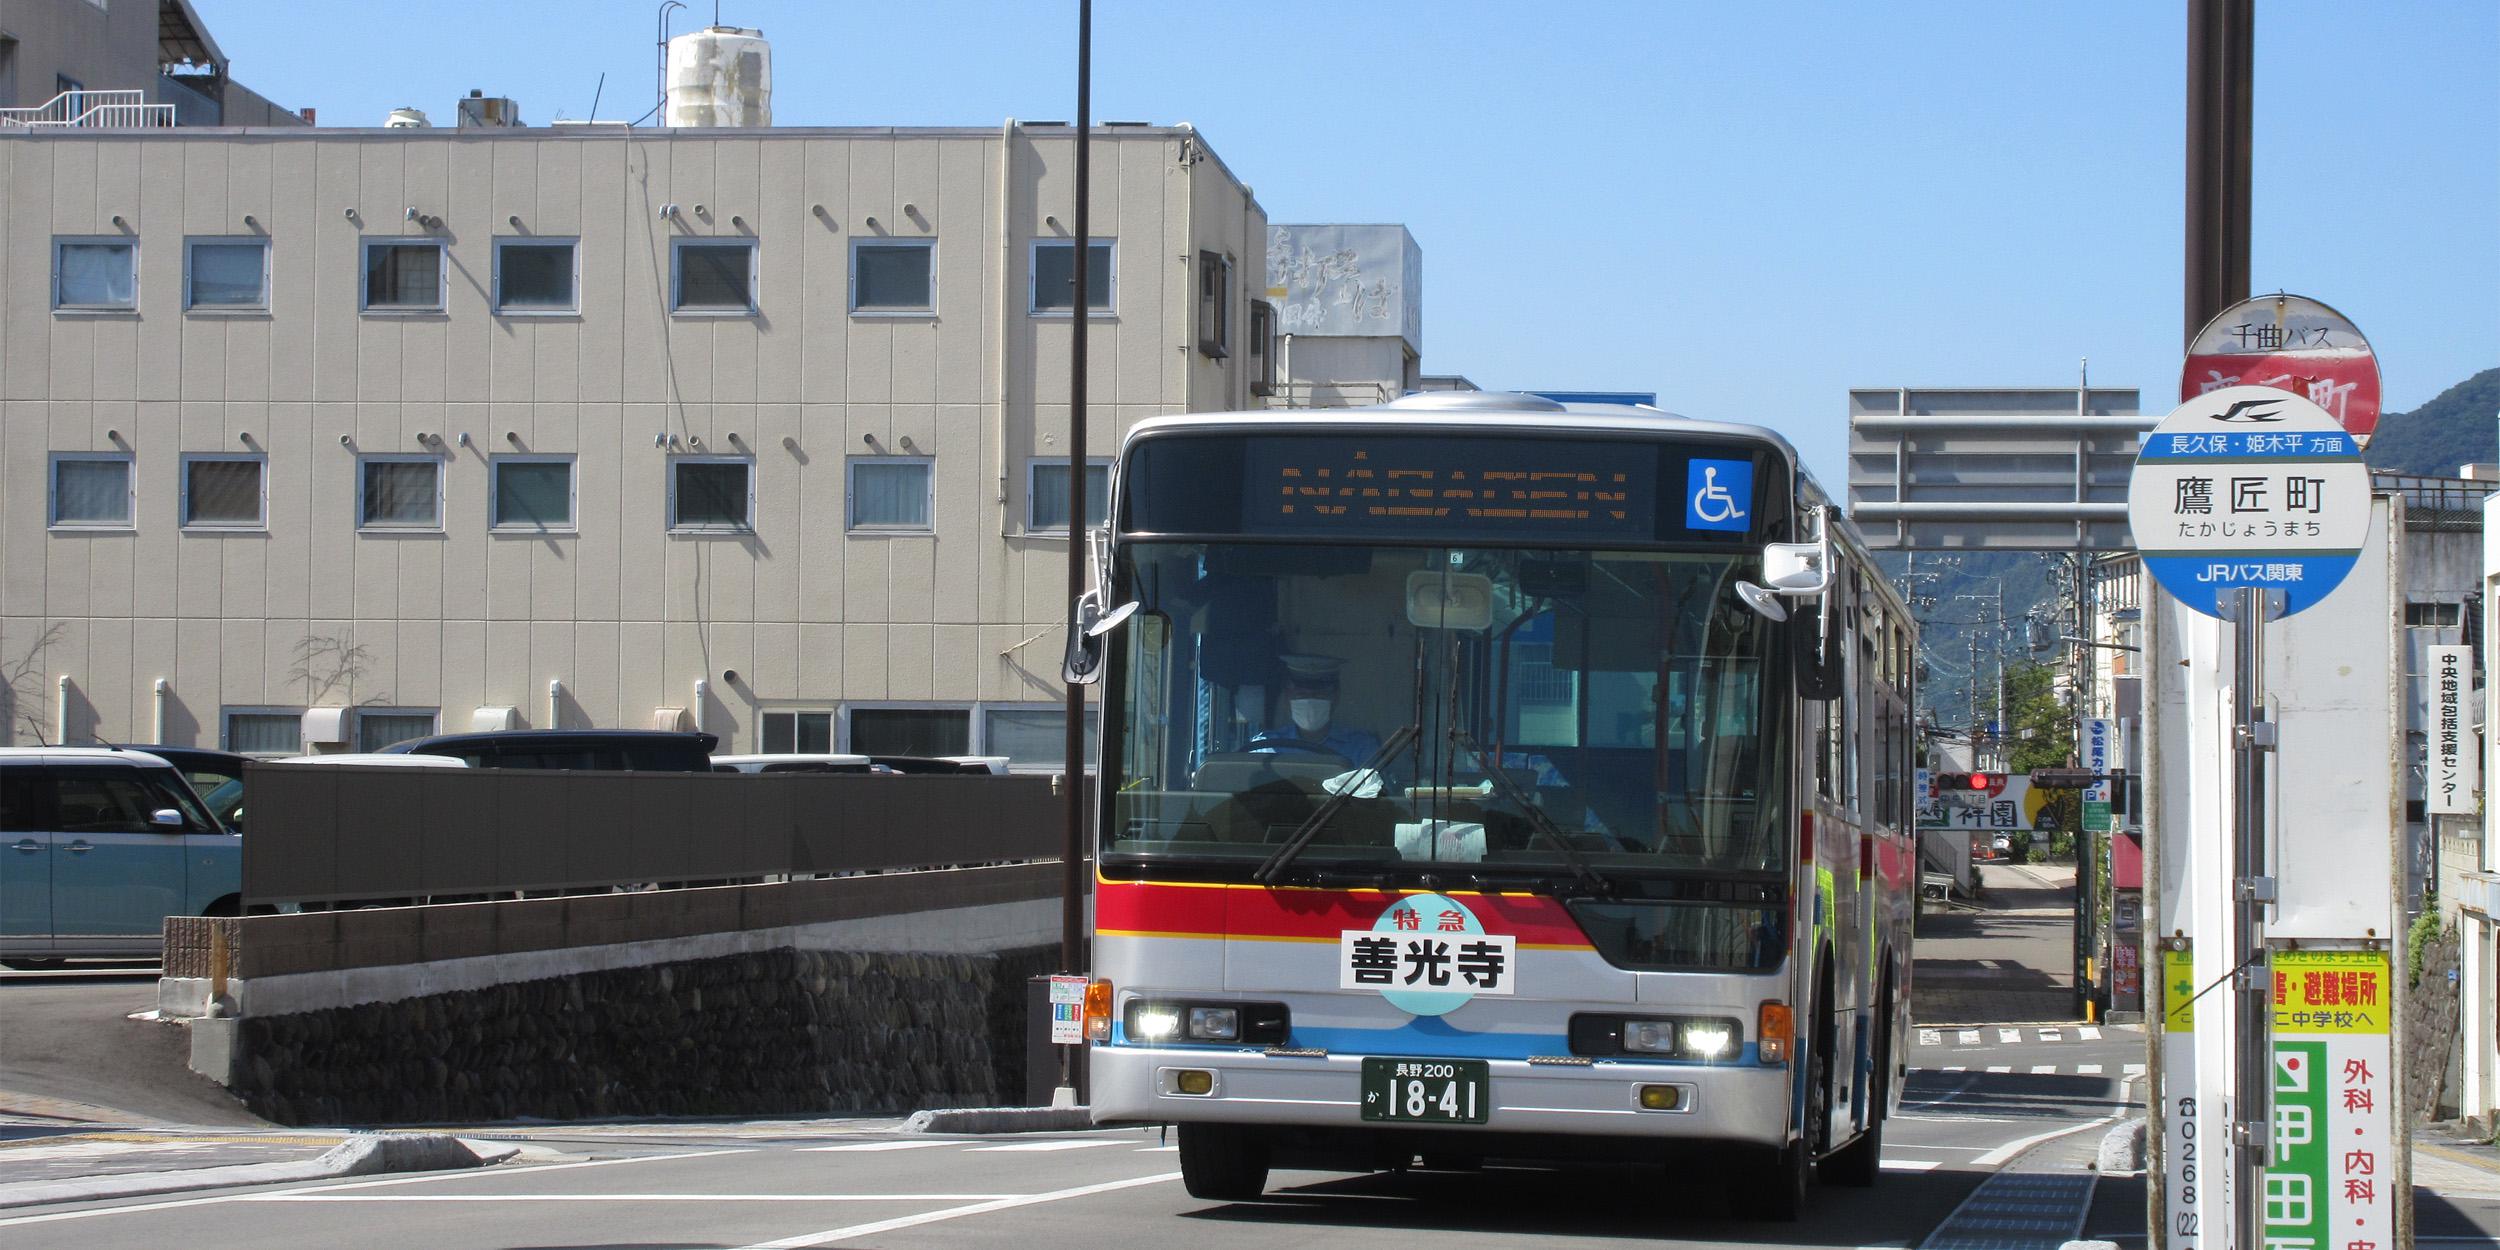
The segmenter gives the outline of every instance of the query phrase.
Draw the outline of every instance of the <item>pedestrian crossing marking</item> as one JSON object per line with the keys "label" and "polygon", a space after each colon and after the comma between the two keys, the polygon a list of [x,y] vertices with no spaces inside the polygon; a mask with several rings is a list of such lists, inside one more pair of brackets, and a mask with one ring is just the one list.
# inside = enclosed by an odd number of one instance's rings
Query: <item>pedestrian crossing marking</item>
{"label": "pedestrian crossing marking", "polygon": [[2126,1076],[2141,1076],[2146,1074],[2146,1065],[2141,1063],[2127,1063],[2122,1070],[2122,1074]]}
{"label": "pedestrian crossing marking", "polygon": [[2077,1071],[2079,1075],[2101,1075],[2103,1071],[2103,1065],[2097,1064],[2083,1064],[2078,1066]]}
{"label": "pedestrian crossing marking", "polygon": [[2034,1075],[2054,1075],[2058,1070],[2055,1065],[2033,1065],[2029,1072]]}
{"label": "pedestrian crossing marking", "polygon": [[2002,1044],[2009,1044],[2020,1043],[2020,1033],[2018,1029],[2008,1028],[1999,1028],[1998,1033],[1998,1041]]}
{"label": "pedestrian crossing marking", "polygon": [[1177,1152],[1180,1148],[1176,1145],[1166,1145],[1162,1146],[1141,1147],[1138,1152],[1145,1153],[1154,1153]]}
{"label": "pedestrian crossing marking", "polygon": [[1960,1073],[1967,1072],[1967,1067],[1962,1065],[1950,1065],[1942,1068],[1941,1071],[1949,1073]]}
{"label": "pedestrian crossing marking", "polygon": [[1941,1044],[1941,1030],[1922,1028],[1919,1033],[1919,1040],[1921,1045],[1934,1046]]}
{"label": "pedestrian crossing marking", "polygon": [[2061,1040],[2061,1035],[2056,1029],[2039,1029],[2039,1040],[2043,1042],[2057,1042]]}
{"label": "pedestrian crossing marking", "polygon": [[2010,1074],[2013,1070],[2010,1065],[1989,1066],[1986,1071],[1991,1074]]}
{"label": "pedestrian crossing marking", "polygon": [[1927,1160],[1881,1159],[1880,1164],[1881,1168],[1888,1171],[1923,1172],[1932,1170],[1940,1166],[1939,1161]]}
{"label": "pedestrian crossing marking", "polygon": [[1979,1044],[1981,1040],[1980,1029],[1963,1029],[1958,1032],[1957,1038],[1958,1044],[1972,1045]]}
{"label": "pedestrian crossing marking", "polygon": [[2101,1039],[2101,1031],[2098,1027],[2088,1026],[2080,1026],[2077,1031],[2080,1039],[2086,1041],[2097,1041]]}

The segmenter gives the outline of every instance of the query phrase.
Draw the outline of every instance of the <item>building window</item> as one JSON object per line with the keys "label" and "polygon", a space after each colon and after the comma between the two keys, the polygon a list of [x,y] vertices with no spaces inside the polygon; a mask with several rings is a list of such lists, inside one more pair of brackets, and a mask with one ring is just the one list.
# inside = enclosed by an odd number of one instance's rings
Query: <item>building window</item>
{"label": "building window", "polygon": [[135,311],[137,306],[136,267],[136,244],[128,239],[64,238],[55,241],[54,309],[66,311]]}
{"label": "building window", "polygon": [[444,252],[441,243],[429,241],[382,240],[367,239],[364,246],[364,308],[369,311],[441,311],[444,307]]}
{"label": "building window", "polygon": [[933,463],[929,458],[883,457],[853,457],[849,463],[849,529],[862,530],[931,531]]}
{"label": "building window", "polygon": [[1249,360],[1251,393],[1255,395],[1270,395],[1276,392],[1277,375],[1276,330],[1277,321],[1275,305],[1267,301],[1255,300],[1249,303],[1248,335],[1245,347]]}
{"label": "building window", "polygon": [[266,527],[266,457],[258,454],[186,454],[182,460],[181,524],[184,528],[260,530]]}
{"label": "building window", "polygon": [[128,454],[96,453],[54,453],[51,462],[50,523],[53,528],[127,529],[133,526],[132,460]]}
{"label": "building window", "polygon": [[834,713],[825,711],[768,712],[762,714],[761,751],[767,754],[833,754]]}
{"label": "building window", "polygon": [[187,309],[207,311],[265,311],[268,307],[269,244],[259,238],[195,238],[187,241],[185,304]]}
{"label": "building window", "polygon": [[[1028,529],[1035,531],[1065,531],[1068,527],[1070,495],[1068,484],[1068,466],[1065,459],[1037,459],[1028,464]],[[1102,525],[1107,515],[1109,464],[1107,460],[1088,461],[1085,472],[1085,526],[1090,528]]]}
{"label": "building window", "polygon": [[358,499],[358,526],[370,530],[439,530],[442,526],[442,463],[437,457],[422,455],[368,455],[359,458]]}
{"label": "building window", "polygon": [[746,531],[752,528],[753,488],[753,462],[751,458],[682,456],[672,461],[669,503],[670,529],[684,531]]}
{"label": "building window", "polygon": [[934,311],[934,240],[869,239],[852,242],[852,311],[860,313],[883,314],[924,314]]}
{"label": "building window", "polygon": [[2405,624],[2410,627],[2455,627],[2463,622],[2463,609],[2460,603],[2434,603],[2407,603],[2405,611]]}
{"label": "building window", "polygon": [[566,455],[507,455],[491,459],[490,527],[494,529],[537,532],[572,531],[575,527],[574,458]]}
{"label": "building window", "polygon": [[744,315],[754,312],[753,292],[756,245],[750,240],[678,239],[673,244],[674,292],[673,312]]}
{"label": "building window", "polygon": [[431,710],[365,708],[357,711],[355,747],[359,752],[372,753],[399,742],[433,735],[436,731],[437,713]]}
{"label": "building window", "polygon": [[238,754],[290,756],[302,753],[302,714],[300,710],[278,709],[229,709],[224,710],[223,749]]}
{"label": "building window", "polygon": [[570,239],[498,238],[494,254],[495,311],[505,314],[575,313],[578,309],[577,242]]}
{"label": "building window", "polygon": [[[977,754],[1008,757],[1010,771],[1062,771],[1065,766],[1066,713],[1063,704],[986,706],[982,710],[982,735]],[[1098,712],[1089,706],[1085,714],[1085,767],[1089,770],[1098,767]]]}
{"label": "building window", "polygon": [[[1036,313],[1066,315],[1073,309],[1076,247],[1072,240],[1039,240],[1033,244],[1031,268],[1033,283],[1031,310]],[[1109,313],[1113,308],[1113,242],[1097,238],[1087,247],[1087,308],[1096,313]]]}
{"label": "building window", "polygon": [[1224,359],[1229,353],[1229,312],[1231,295],[1232,263],[1229,257],[1212,251],[1201,251],[1198,255],[1198,350],[1211,358]]}
{"label": "building window", "polygon": [[869,755],[956,756],[970,754],[971,712],[969,708],[854,708],[847,710],[848,752]]}

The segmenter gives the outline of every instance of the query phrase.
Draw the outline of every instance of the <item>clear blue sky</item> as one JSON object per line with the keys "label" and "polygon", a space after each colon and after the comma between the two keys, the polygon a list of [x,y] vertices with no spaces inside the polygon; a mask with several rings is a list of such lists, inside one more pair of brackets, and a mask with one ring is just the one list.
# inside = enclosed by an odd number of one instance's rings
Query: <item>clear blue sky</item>
{"label": "clear blue sky", "polygon": [[[2181,339],[2183,4],[1771,3],[1482,4],[1453,0],[1276,0],[1264,3],[1097,2],[1094,117],[1196,124],[1277,222],[1405,222],[1425,251],[1425,366],[1494,387],[1656,390],[1677,411],[1779,427],[1828,481],[1843,466],[1845,391],[1855,385],[2071,385],[2085,356],[2096,384],[2141,387],[2149,411],[2174,403]],[[2358,321],[2380,353],[2389,410],[2409,409],[2500,357],[2500,6],[2483,0],[2268,0],[2257,7],[2254,285],[2324,298]],[[445,119],[470,87],[517,98],[528,121],[586,116],[603,70],[602,118],[641,115],[654,100],[655,3],[197,0],[242,81],[286,105],[316,105],[325,124],[372,125],[403,103]],[[1074,0],[725,0],[723,21],[762,28],[775,45],[776,120],[787,125],[973,125],[1074,115]],[[673,29],[709,20],[710,0],[693,0]]]}

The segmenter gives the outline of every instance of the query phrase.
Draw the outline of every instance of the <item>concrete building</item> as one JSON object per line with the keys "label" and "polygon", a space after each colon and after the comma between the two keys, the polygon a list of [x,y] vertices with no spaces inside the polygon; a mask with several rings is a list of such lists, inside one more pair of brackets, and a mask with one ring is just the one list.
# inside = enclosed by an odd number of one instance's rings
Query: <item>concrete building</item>
{"label": "concrete building", "polygon": [[[183,129],[0,132],[0,742],[161,740],[257,751],[358,749],[426,732],[485,726],[701,726],[737,749],[1002,753],[1029,767],[1058,762],[1067,482],[1073,131],[1011,123],[995,129]],[[1267,221],[1250,192],[1188,127],[1109,126],[1094,137],[1090,457],[1101,467],[1134,421],[1155,413],[1248,407],[1269,359],[1245,275],[1265,273]],[[1098,510],[1106,468],[1094,468],[1082,492]]]}
{"label": "concrete building", "polygon": [[269,127],[309,125],[308,119],[275,104],[231,79],[229,61],[188,0],[11,0],[0,12],[0,130],[22,125],[203,126]]}
{"label": "concrete building", "polygon": [[[2488,1127],[2500,1122],[2500,859],[2490,835],[2489,779],[2500,775],[2500,744],[2488,730],[2499,710],[2500,684],[2488,679],[2500,659],[2488,629],[2478,629],[2471,639],[2480,663],[2475,730],[2482,773],[2477,816],[2466,821],[2441,847],[2442,902],[2453,908],[2459,942],[2456,1110]],[[2477,602],[2484,622],[2500,611],[2500,494],[2482,501],[2482,554]],[[2473,472],[2481,466],[2467,466],[2469,476],[2488,482],[2489,477]]]}

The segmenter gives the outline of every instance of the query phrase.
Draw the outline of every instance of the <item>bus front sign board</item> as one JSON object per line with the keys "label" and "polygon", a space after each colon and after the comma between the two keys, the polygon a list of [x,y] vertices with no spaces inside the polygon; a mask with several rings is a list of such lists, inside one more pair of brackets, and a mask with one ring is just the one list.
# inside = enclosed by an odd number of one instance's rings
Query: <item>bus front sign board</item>
{"label": "bus front sign board", "polygon": [[2184,402],[2147,435],[2130,479],[2128,520],[2147,568],[2159,582],[2191,610],[2218,617],[2236,590],[2281,591],[2287,616],[2322,600],[2349,573],[2368,534],[2371,484],[2358,441],[2318,405],[2277,388],[2245,385],[2222,388]]}

